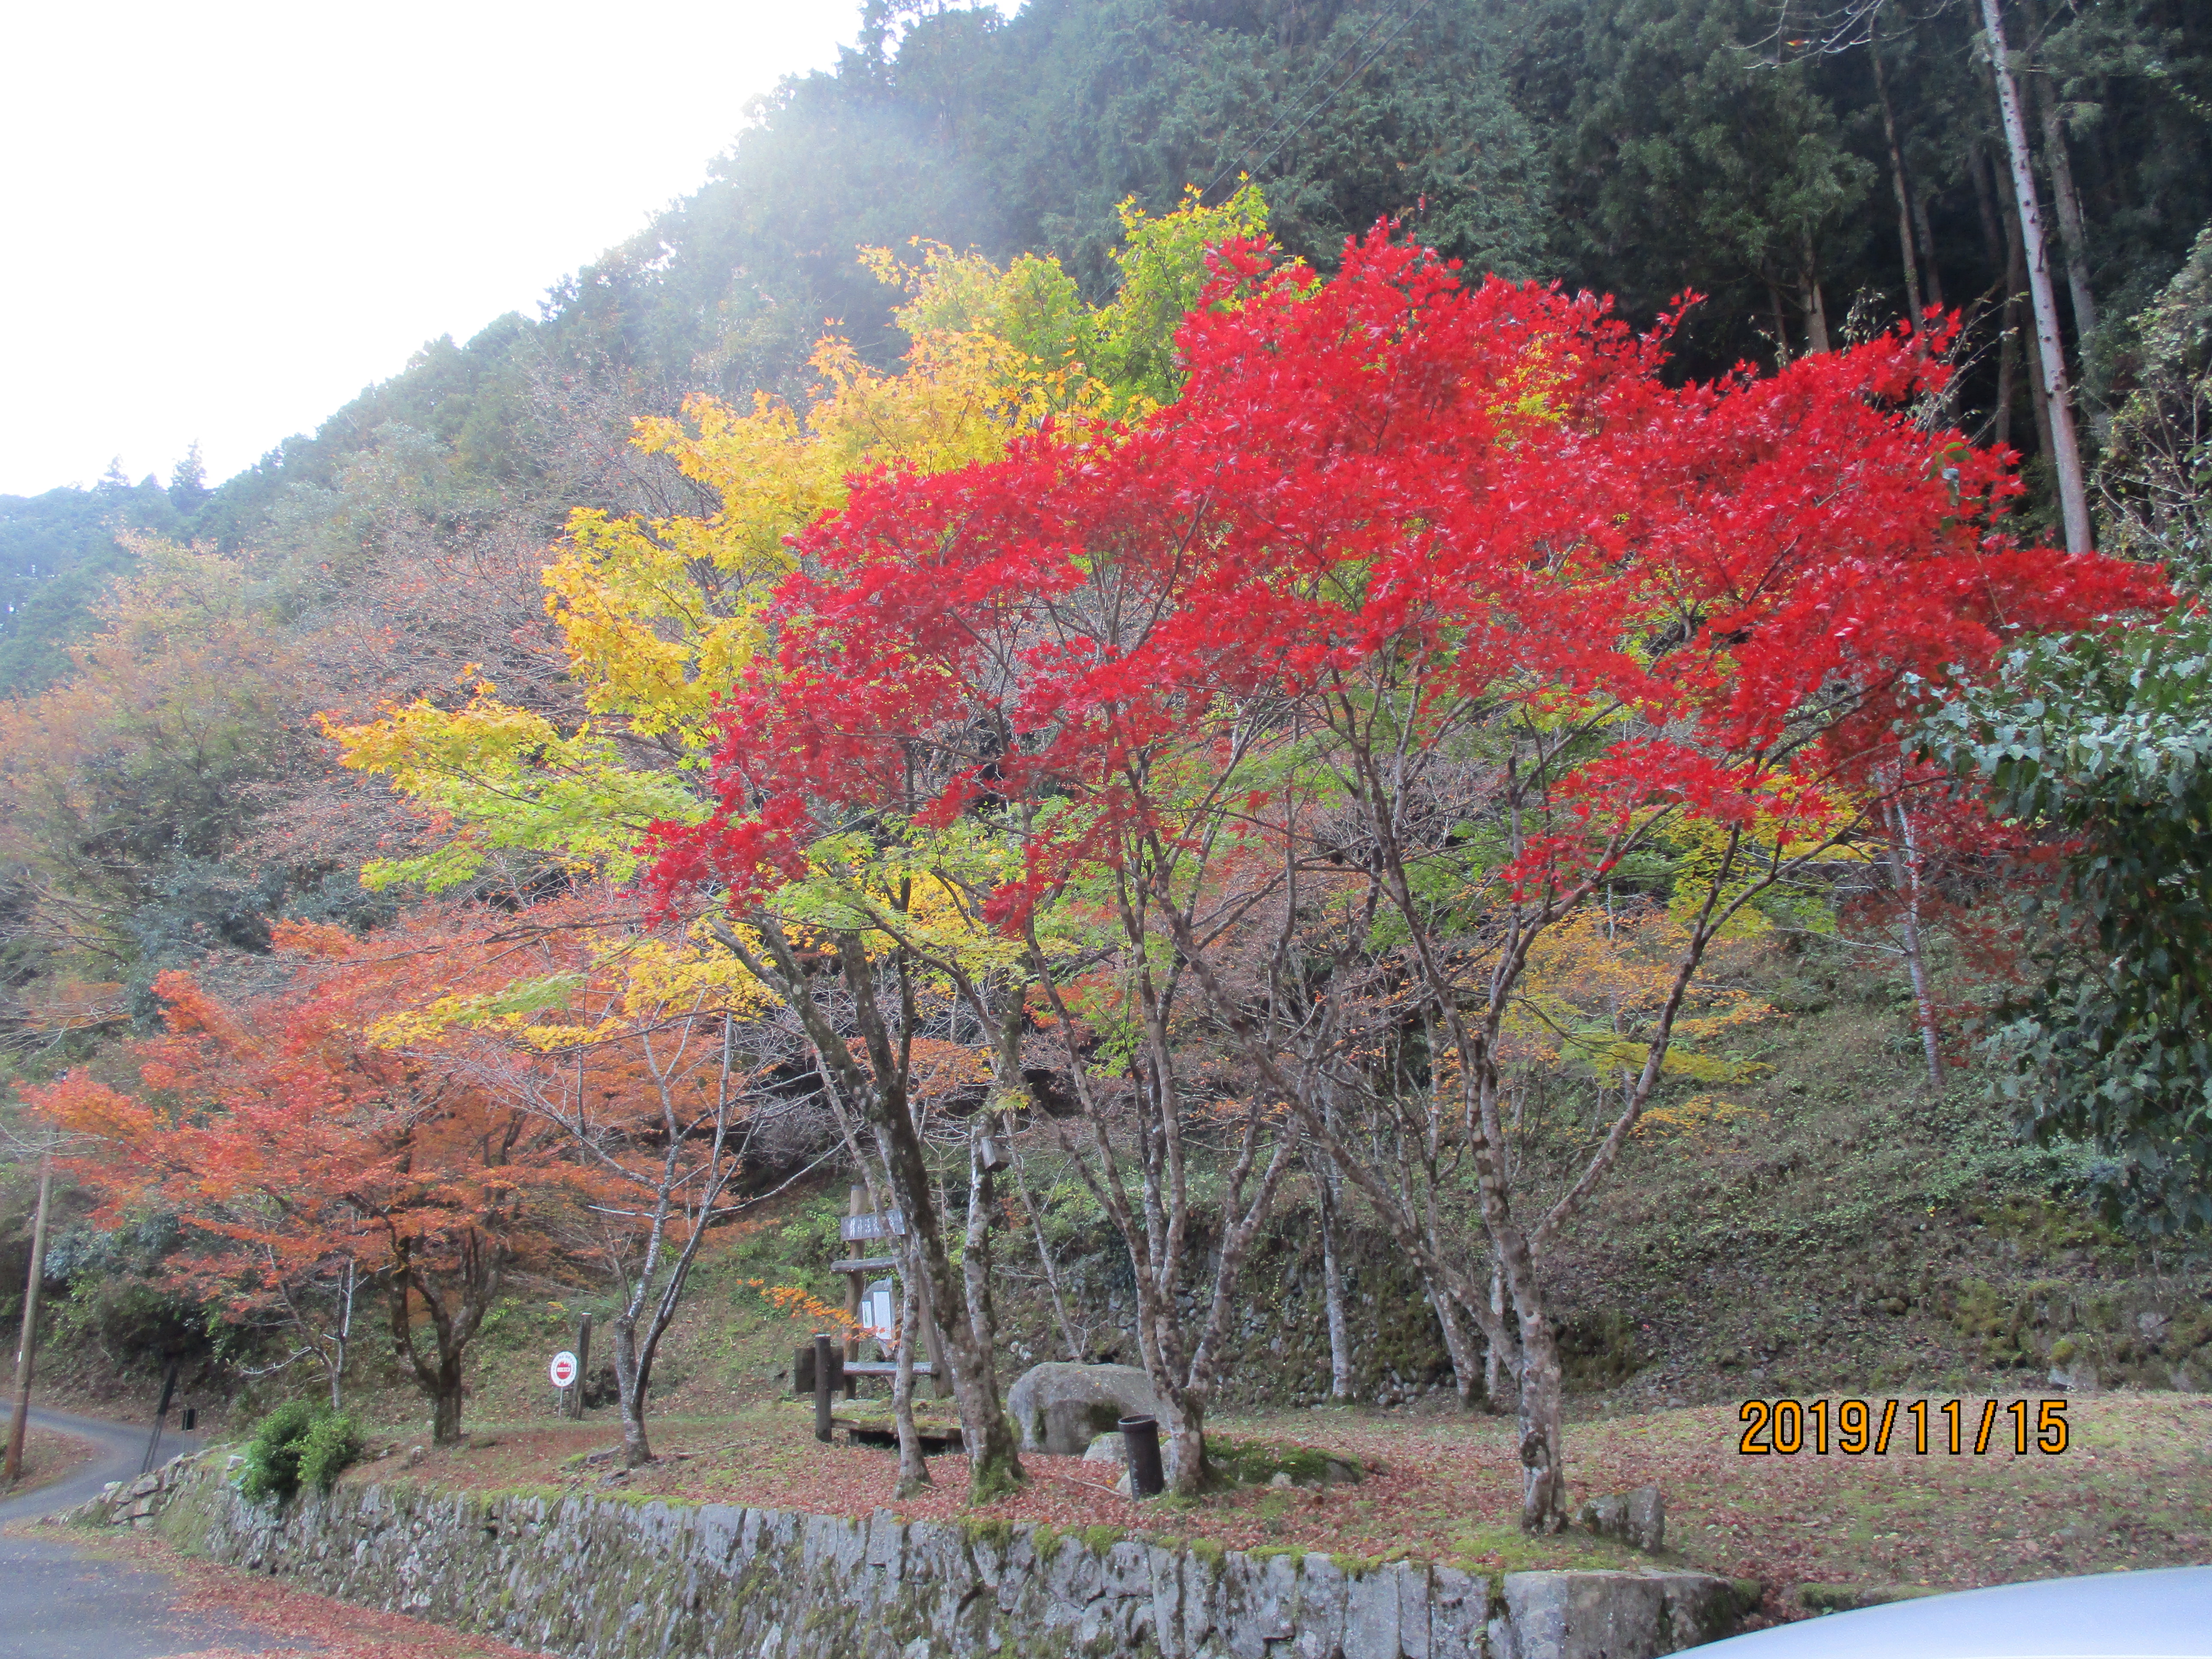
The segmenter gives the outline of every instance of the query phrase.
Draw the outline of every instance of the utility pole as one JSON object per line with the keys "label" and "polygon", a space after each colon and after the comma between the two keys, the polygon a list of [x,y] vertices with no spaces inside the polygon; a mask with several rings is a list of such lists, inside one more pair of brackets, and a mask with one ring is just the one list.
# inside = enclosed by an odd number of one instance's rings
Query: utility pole
{"label": "utility pole", "polygon": [[36,1344],[36,1328],[51,1191],[51,1152],[41,1154],[40,1190],[33,1227],[30,1264],[24,1304],[21,1334],[15,1362],[13,1405],[4,1462],[4,1480],[11,1485],[21,1477]]}
{"label": "utility pole", "polygon": [[2013,178],[2049,413],[2051,442],[2068,550],[2075,556],[2093,550],[2086,493],[2049,264],[2048,245],[2038,204],[2033,161],[2019,88],[2009,64],[2002,18],[2002,0],[1979,0]]}

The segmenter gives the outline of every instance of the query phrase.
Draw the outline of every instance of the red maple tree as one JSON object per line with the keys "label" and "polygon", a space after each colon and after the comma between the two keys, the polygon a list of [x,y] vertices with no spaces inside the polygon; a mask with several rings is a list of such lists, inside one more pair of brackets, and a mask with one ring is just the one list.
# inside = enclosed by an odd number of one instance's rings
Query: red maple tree
{"label": "red maple tree", "polygon": [[[1190,380],[1180,400],[1137,424],[1060,427],[1019,443],[1003,462],[932,477],[880,471],[802,539],[806,567],[781,592],[775,659],[732,693],[715,767],[718,809],[702,824],[658,826],[661,889],[704,884],[741,912],[801,872],[813,837],[887,808],[941,824],[973,813],[1019,840],[1027,873],[997,892],[991,916],[1031,943],[1031,971],[1049,985],[1058,969],[1036,920],[1073,882],[1103,883],[1127,933],[1129,975],[1187,975],[1291,1125],[1321,1139],[1410,1252],[1476,1315],[1518,1377],[1526,1525],[1550,1529],[1565,1519],[1558,1358],[1538,1270],[1547,1247],[1613,1165],[1659,1079],[1680,1004],[1711,941],[1773,884],[1879,821],[1886,779],[1900,774],[1899,717],[2020,637],[2162,602],[2141,568],[2021,544],[2006,532],[2011,459],[1923,420],[1947,375],[1936,341],[1901,332],[1760,377],[1671,386],[1661,376],[1668,326],[1638,336],[1594,298],[1492,279],[1478,285],[1378,229],[1328,283],[1251,245],[1222,251],[1215,284],[1179,337]],[[1568,1189],[1532,1210],[1502,1157],[1498,1036],[1534,941],[1591,897],[1625,855],[1668,840],[1698,849],[1670,992],[1620,1113]],[[1504,1306],[1491,1305],[1488,1268],[1449,1259],[1316,1105],[1328,1088],[1381,1088],[1333,1045],[1328,1001],[1281,974],[1236,972],[1218,893],[1225,847],[1249,914],[1255,860],[1272,866],[1285,953],[1359,951],[1382,915],[1449,1076]],[[1195,1360],[1172,1380],[1176,1438],[1194,1438],[1212,1376]],[[1173,969],[1152,963],[1146,936],[1172,941]]]}

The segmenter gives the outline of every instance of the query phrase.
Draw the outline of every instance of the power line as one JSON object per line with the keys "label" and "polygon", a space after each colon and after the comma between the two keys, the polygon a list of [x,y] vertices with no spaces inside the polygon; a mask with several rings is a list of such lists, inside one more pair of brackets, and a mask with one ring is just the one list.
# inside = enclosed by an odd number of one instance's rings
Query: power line
{"label": "power line", "polygon": [[[1304,114],[1249,171],[1264,167],[1304,125],[1329,105],[1423,11],[1435,0],[1419,0],[1394,31],[1340,83]],[[1319,70],[1291,101],[1293,106],[1326,80],[1347,58],[1358,51],[1391,15],[1387,11],[1379,13],[1363,33]],[[1244,146],[1240,158],[1229,161],[1199,193],[1200,204],[1217,185],[1243,165],[1243,158],[1273,136],[1289,117],[1287,108],[1267,129]]]}

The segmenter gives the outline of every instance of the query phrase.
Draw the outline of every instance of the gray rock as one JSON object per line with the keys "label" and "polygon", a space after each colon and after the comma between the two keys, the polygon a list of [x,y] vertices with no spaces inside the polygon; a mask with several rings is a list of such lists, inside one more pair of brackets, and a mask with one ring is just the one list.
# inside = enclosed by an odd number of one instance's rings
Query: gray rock
{"label": "gray rock", "polygon": [[1118,1431],[1097,1434],[1084,1452],[1084,1462],[1126,1465],[1127,1457],[1124,1437]]}
{"label": "gray rock", "polygon": [[1117,1365],[1084,1365],[1050,1361],[1031,1368],[1015,1382],[1007,1395],[1007,1407],[1020,1433],[1022,1449],[1064,1455],[1084,1455],[1097,1436],[1115,1431],[1121,1416],[1161,1416],[1163,1407],[1149,1378],[1139,1368]]}
{"label": "gray rock", "polygon": [[1656,1486],[1648,1485],[1632,1491],[1626,1499],[1626,1540],[1634,1547],[1647,1553],[1657,1553],[1664,1547],[1665,1527],[1665,1505],[1662,1493]]}
{"label": "gray rock", "polygon": [[1505,1574],[1503,1582],[1504,1601],[1521,1655],[1534,1659],[1646,1659],[1665,1650],[1657,1644],[1664,1626],[1665,1589],[1656,1577],[1623,1572],[1540,1571]]}
{"label": "gray rock", "polygon": [[1576,1522],[1595,1534],[1617,1540],[1647,1553],[1655,1553],[1664,1547],[1665,1510],[1663,1496],[1656,1486],[1644,1486],[1628,1493],[1604,1495],[1586,1500],[1576,1512]]}

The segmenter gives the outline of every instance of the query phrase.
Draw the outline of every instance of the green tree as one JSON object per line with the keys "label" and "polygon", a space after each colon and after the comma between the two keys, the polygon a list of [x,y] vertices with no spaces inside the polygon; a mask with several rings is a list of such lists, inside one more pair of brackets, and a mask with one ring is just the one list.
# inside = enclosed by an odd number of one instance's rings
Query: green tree
{"label": "green tree", "polygon": [[1720,319],[1761,313],[1781,356],[1827,349],[1839,339],[1841,316],[1832,312],[1831,286],[1859,252],[1858,212],[1876,179],[1872,167],[1846,145],[1837,112],[1814,83],[1811,64],[1778,60],[1761,41],[1772,29],[1771,9],[1754,0],[1626,0],[1589,32],[1585,70],[1562,155],[1565,197],[1581,209],[1582,256],[1633,309],[1650,312],[1686,288],[1710,295]]}
{"label": "green tree", "polygon": [[2150,1232],[2198,1231],[2212,1225],[2212,615],[2205,611],[2206,530],[2212,522],[2212,230],[2207,230],[2189,264],[2132,326],[2131,391],[2118,416],[2102,477],[2104,544],[2133,558],[2163,561],[2185,597],[2183,610],[2164,628],[2051,639],[2013,652],[1997,684],[1947,707],[1929,722],[1930,747],[1955,769],[1987,786],[2003,814],[2057,834],[2066,849],[2060,886],[2033,902],[2033,983],[2002,1010],[1990,1044],[2005,1070],[2000,1085],[2033,1135],[2088,1140],[2101,1155],[2094,1185],[2106,1212]]}

